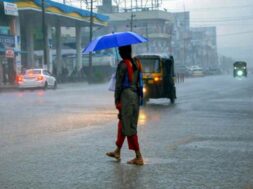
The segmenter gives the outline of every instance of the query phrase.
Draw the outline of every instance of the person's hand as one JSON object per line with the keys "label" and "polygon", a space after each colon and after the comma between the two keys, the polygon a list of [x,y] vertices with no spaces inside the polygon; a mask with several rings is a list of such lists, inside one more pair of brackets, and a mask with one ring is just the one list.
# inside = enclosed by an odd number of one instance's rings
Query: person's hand
{"label": "person's hand", "polygon": [[120,111],[122,107],[121,103],[119,102],[117,103],[115,104],[117,105],[115,105],[118,110]]}

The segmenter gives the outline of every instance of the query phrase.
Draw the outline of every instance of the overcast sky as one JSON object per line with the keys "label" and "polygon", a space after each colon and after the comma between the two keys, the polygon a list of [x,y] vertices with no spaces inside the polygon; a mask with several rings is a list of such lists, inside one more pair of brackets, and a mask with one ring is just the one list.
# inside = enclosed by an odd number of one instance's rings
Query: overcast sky
{"label": "overcast sky", "polygon": [[218,52],[225,55],[237,59],[246,60],[253,67],[253,0],[163,0],[163,6],[169,10],[167,11],[183,11],[184,9],[190,11],[191,23],[191,27],[198,26],[217,26],[217,32]]}

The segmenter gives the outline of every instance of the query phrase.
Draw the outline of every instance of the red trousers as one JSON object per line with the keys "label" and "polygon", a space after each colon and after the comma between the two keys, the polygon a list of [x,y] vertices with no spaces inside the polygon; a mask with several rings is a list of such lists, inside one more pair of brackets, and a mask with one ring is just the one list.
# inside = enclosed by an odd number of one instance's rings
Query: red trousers
{"label": "red trousers", "polygon": [[[132,136],[127,136],[128,144],[129,149],[132,150],[139,151],[139,147],[138,138],[137,134],[136,134]],[[119,120],[118,125],[118,130],[117,139],[116,143],[117,147],[121,148],[124,142],[126,135],[125,137],[122,133],[122,122],[123,121]]]}

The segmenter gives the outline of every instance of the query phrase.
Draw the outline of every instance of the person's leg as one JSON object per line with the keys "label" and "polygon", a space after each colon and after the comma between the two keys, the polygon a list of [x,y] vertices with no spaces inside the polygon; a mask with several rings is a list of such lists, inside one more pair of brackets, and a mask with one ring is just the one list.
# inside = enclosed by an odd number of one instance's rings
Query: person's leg
{"label": "person's leg", "polygon": [[118,125],[118,131],[117,136],[116,145],[118,149],[122,149],[121,148],[124,142],[125,138],[125,137],[122,133],[122,122],[123,121],[119,120]]}
{"label": "person's leg", "polygon": [[122,133],[122,124],[121,120],[119,120],[118,125],[118,130],[116,144],[116,149],[112,152],[107,152],[106,154],[107,156],[115,158],[119,160],[120,158],[120,151],[125,139],[125,137]]}
{"label": "person's leg", "polygon": [[143,159],[141,154],[139,145],[137,132],[137,128],[139,113],[139,103],[138,96],[136,96],[135,103],[133,103],[133,109],[131,119],[131,127],[134,128],[135,131],[133,135],[127,137],[128,141],[129,149],[135,151],[136,157],[133,159],[127,162],[127,163],[131,164],[142,165],[144,164]]}
{"label": "person's leg", "polygon": [[139,147],[138,138],[137,134],[136,134],[132,136],[128,136],[127,139],[128,141],[128,145],[130,150],[139,151]]}
{"label": "person's leg", "polygon": [[134,150],[136,155],[137,156],[133,159],[127,162],[128,164],[143,165],[144,163],[141,152],[140,151],[139,143],[138,141],[138,137],[136,133],[135,135],[131,136],[129,136],[127,137],[129,149],[132,150]]}

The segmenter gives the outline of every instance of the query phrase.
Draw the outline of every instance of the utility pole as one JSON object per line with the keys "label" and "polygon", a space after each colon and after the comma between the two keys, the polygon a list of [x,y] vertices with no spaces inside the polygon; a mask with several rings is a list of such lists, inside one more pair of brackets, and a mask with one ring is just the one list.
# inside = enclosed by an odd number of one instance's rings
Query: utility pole
{"label": "utility pole", "polygon": [[43,0],[41,1],[42,5],[42,24],[43,40],[43,49],[44,59],[44,63],[48,68],[48,44],[47,40],[48,40],[47,28],[45,16],[45,0]]}
{"label": "utility pole", "polygon": [[[90,9],[90,25],[89,27],[90,31],[89,40],[91,43],[93,36],[93,0],[91,0]],[[89,79],[91,79],[92,75],[92,52],[90,52],[89,55]]]}
{"label": "utility pole", "polygon": [[133,31],[133,19],[135,16],[133,13],[133,5],[132,0],[131,1],[131,12],[130,25],[130,31]]}
{"label": "utility pole", "polygon": [[[150,37],[148,35],[148,21],[146,24],[146,38]],[[148,53],[149,51],[149,43],[146,43],[147,51]]]}
{"label": "utility pole", "polygon": [[130,31],[133,31],[133,19],[135,16],[132,11],[131,13],[130,26]]}

